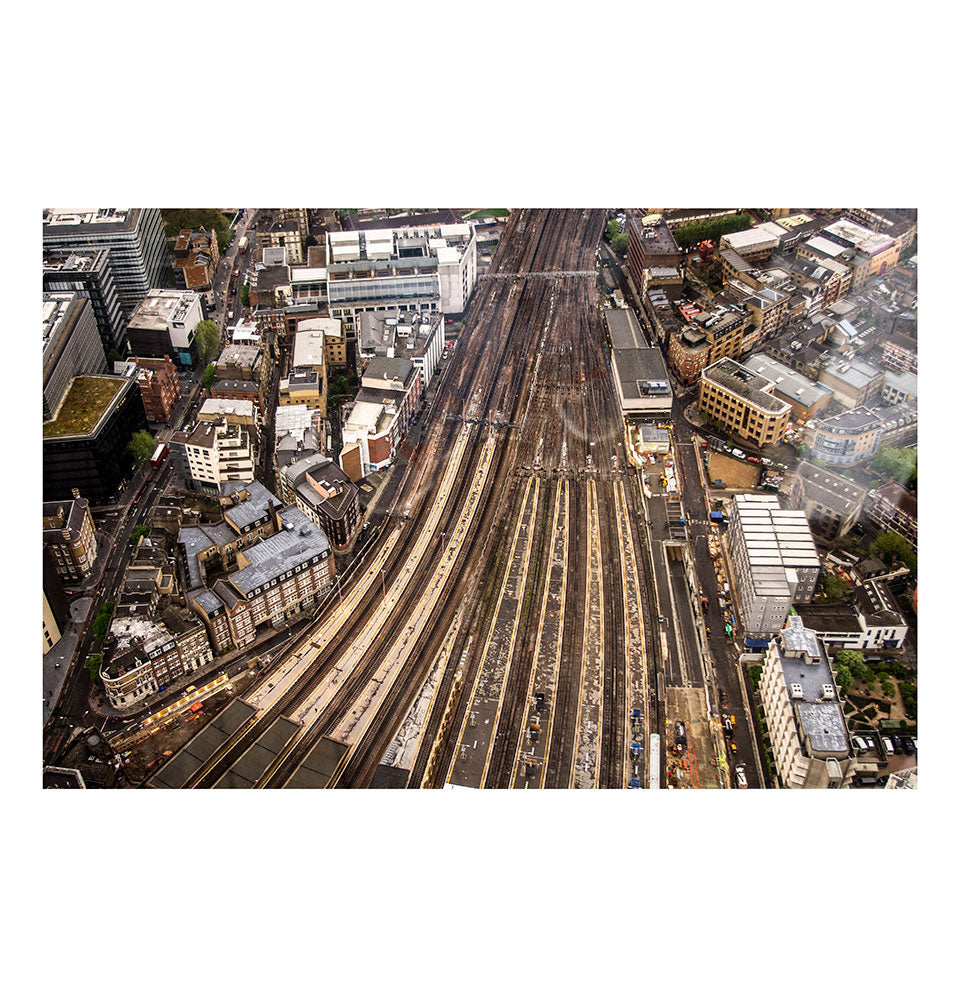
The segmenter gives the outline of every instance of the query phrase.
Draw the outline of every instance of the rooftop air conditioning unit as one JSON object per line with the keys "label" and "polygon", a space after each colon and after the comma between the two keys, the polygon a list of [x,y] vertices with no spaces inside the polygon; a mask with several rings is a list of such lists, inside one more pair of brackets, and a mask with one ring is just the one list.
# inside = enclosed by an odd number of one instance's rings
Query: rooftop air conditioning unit
{"label": "rooftop air conditioning unit", "polygon": [[835,690],[833,685],[829,684],[823,684],[821,688],[821,695],[824,700],[831,700],[835,698]]}
{"label": "rooftop air conditioning unit", "polygon": [[791,687],[791,698],[796,699],[803,699],[803,691],[801,683],[792,683],[790,689]]}

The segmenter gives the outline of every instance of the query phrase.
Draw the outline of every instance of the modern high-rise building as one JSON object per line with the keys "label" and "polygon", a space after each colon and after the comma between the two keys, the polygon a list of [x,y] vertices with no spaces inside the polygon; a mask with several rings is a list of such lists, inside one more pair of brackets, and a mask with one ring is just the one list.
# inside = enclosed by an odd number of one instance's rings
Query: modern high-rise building
{"label": "modern high-rise building", "polygon": [[111,265],[109,249],[92,247],[67,251],[44,247],[43,260],[43,292],[77,291],[90,300],[104,351],[115,350],[123,354],[123,319]]}
{"label": "modern high-rise building", "polygon": [[110,249],[110,264],[124,319],[129,318],[136,306],[147,294],[151,288],[162,285],[166,244],[160,211],[156,208],[54,209],[43,210],[43,251],[72,252],[83,255],[93,249]]}
{"label": "modern high-rise building", "polygon": [[139,384],[125,377],[80,375],[74,378],[54,419],[43,422],[43,496],[45,501],[70,497],[75,488],[92,501],[105,500],[123,489],[132,464],[127,448],[133,432],[148,429]]}
{"label": "modern high-rise building", "polygon": [[79,374],[100,374],[106,371],[106,358],[89,300],[77,292],[44,293],[42,307],[43,361],[43,415],[47,420],[56,412],[73,378]]}

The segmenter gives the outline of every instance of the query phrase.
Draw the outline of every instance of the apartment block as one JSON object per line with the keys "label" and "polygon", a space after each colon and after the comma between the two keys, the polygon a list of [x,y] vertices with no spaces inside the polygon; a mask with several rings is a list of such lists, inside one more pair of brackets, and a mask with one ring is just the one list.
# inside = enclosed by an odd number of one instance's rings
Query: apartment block
{"label": "apartment block", "polygon": [[883,371],[867,362],[856,358],[834,358],[825,363],[821,371],[820,383],[832,390],[838,402],[850,409],[872,404],[878,399],[883,389],[884,380]]}
{"label": "apartment block", "polygon": [[162,358],[144,357],[131,357],[129,361],[115,364],[115,373],[120,368],[135,378],[139,386],[147,420],[151,423],[168,424],[182,395],[180,383],[176,368],[168,355]]}
{"label": "apartment block", "polygon": [[743,438],[759,445],[779,442],[784,438],[791,413],[790,405],[774,396],[775,383],[726,357],[705,370],[700,381],[699,406],[700,410]]}
{"label": "apartment block", "polygon": [[346,547],[353,538],[362,520],[358,487],[336,463],[320,453],[297,461],[281,469],[278,475],[279,492],[285,501],[295,504],[311,521],[325,531],[336,549]]}
{"label": "apartment block", "polygon": [[858,771],[829,658],[815,631],[805,626],[801,616],[793,616],[765,652],[761,671],[760,694],[781,787],[794,789],[817,788],[848,788]]}
{"label": "apartment block", "polygon": [[790,499],[790,507],[804,512],[813,531],[825,539],[832,540],[846,535],[859,519],[867,493],[865,489],[846,478],[829,470],[804,460],[798,466]]}
{"label": "apartment block", "polygon": [[172,268],[175,286],[180,289],[194,291],[203,291],[212,289],[214,275],[220,255],[216,230],[208,232],[202,228],[196,231],[186,229],[180,231],[174,247]]}
{"label": "apartment block", "polygon": [[428,386],[442,354],[443,342],[444,315],[440,312],[426,312],[422,313],[398,309],[379,312],[366,312],[359,316],[357,347],[361,365],[364,369],[368,361],[377,357],[389,359],[402,358],[409,359],[421,373],[424,389]]}
{"label": "apartment block", "polygon": [[865,504],[866,513],[881,529],[895,531],[901,534],[916,548],[918,534],[917,497],[896,482],[890,481],[887,485],[870,492]]}
{"label": "apartment block", "polygon": [[223,415],[213,421],[199,421],[192,432],[178,432],[171,440],[171,454],[176,449],[176,457],[189,486],[199,491],[217,494],[225,483],[231,481],[253,481],[256,462],[254,443],[250,432],[245,425],[231,425]]}
{"label": "apartment block", "polygon": [[917,374],[918,370],[917,341],[905,335],[898,333],[893,333],[884,342],[881,362],[887,369]]}
{"label": "apartment block", "polygon": [[877,452],[883,421],[870,409],[860,407],[811,423],[804,431],[804,441],[810,448],[812,459],[821,460],[830,465],[851,465],[870,458]]}
{"label": "apartment block", "polygon": [[335,565],[327,534],[294,506],[282,507],[282,503],[257,482],[244,483],[234,482],[224,487],[224,496],[235,503],[225,510],[224,522],[213,527],[186,527],[181,530],[180,543],[183,548],[190,587],[187,598],[204,621],[218,654],[230,646],[243,647],[254,641],[257,629],[265,625],[280,626],[284,620],[311,609],[335,578]]}

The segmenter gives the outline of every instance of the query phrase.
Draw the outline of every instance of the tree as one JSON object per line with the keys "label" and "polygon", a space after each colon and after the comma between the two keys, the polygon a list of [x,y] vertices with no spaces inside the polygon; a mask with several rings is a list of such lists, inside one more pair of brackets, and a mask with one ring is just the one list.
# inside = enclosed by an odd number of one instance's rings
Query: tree
{"label": "tree", "polygon": [[114,348],[109,348],[106,353],[106,358],[109,363],[114,363],[122,360],[122,357],[118,351]]}
{"label": "tree", "polygon": [[725,234],[736,231],[740,231],[755,225],[755,220],[748,214],[740,214],[734,213],[701,222],[679,227],[672,233],[678,245],[683,248],[687,248],[704,240],[715,239]]}
{"label": "tree", "polygon": [[309,248],[318,245],[317,239],[312,234],[307,236],[304,242],[304,248]]}
{"label": "tree", "polygon": [[892,477],[898,482],[910,488],[916,482],[917,470],[917,450],[912,448],[903,448],[899,449],[883,445],[873,460],[872,465],[876,472],[885,477]]}
{"label": "tree", "polygon": [[206,231],[216,230],[218,245],[221,251],[228,245],[231,235],[228,217],[215,209],[175,209],[161,208],[161,215],[165,225],[167,238],[175,239],[181,229],[187,229],[198,230],[203,227]]}
{"label": "tree", "polygon": [[870,553],[881,558],[888,566],[898,561],[908,567],[911,572],[916,572],[917,563],[916,554],[909,542],[900,534],[894,531],[884,531],[870,546]]}
{"label": "tree", "polygon": [[622,233],[614,236],[611,240],[611,246],[615,253],[622,255],[628,247],[629,243],[629,235]]}
{"label": "tree", "polygon": [[619,222],[615,219],[612,219],[607,223],[606,234],[608,241],[612,241],[615,237],[621,233],[621,227]]}
{"label": "tree", "polygon": [[149,527],[143,524],[139,524],[132,529],[130,537],[130,543],[135,544],[141,538],[149,533]]}
{"label": "tree", "polygon": [[858,651],[851,651],[846,648],[842,648],[833,655],[833,663],[839,668],[846,668],[850,669],[850,673],[857,681],[862,682],[868,677],[870,671],[867,667],[863,659],[863,655]]}
{"label": "tree", "polygon": [[853,676],[849,668],[843,665],[839,665],[835,670],[835,676],[837,684],[841,689],[845,691],[851,687],[853,683]]}
{"label": "tree", "polygon": [[895,696],[896,690],[894,683],[889,680],[886,680],[881,683],[881,687],[883,695],[886,699],[891,699]]}
{"label": "tree", "polygon": [[241,288],[241,304],[245,307],[249,307],[249,284],[244,283]]}
{"label": "tree", "polygon": [[101,607],[93,623],[93,632],[96,639],[99,643],[102,643],[106,635],[108,625],[116,604],[112,601],[106,601]]}
{"label": "tree", "polygon": [[195,339],[202,357],[207,361],[218,352],[220,344],[220,331],[216,323],[210,320],[203,320],[197,324]]}
{"label": "tree", "polygon": [[206,367],[203,380],[204,389],[210,390],[215,379],[216,364],[212,362]]}
{"label": "tree", "polygon": [[85,665],[89,673],[92,684],[97,684],[101,682],[99,671],[102,661],[102,656],[98,654],[88,656]]}
{"label": "tree", "polygon": [[826,574],[823,580],[823,590],[827,599],[831,601],[836,601],[841,599],[847,594],[847,585],[837,575],[831,574]]}
{"label": "tree", "polygon": [[150,433],[144,430],[137,430],[132,436],[128,444],[128,451],[132,458],[136,468],[138,468],[147,460],[152,456],[156,448],[156,440]]}

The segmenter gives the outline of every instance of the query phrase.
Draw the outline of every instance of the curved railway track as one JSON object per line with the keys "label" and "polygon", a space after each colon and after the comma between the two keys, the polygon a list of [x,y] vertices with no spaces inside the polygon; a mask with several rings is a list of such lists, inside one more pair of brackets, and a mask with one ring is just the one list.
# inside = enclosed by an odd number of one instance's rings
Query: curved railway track
{"label": "curved railway track", "polygon": [[[317,716],[265,772],[258,785],[283,786],[315,743],[338,729],[368,690],[383,658],[405,630],[468,499],[485,438],[495,433],[494,454],[475,518],[436,603],[432,622],[412,644],[380,702],[350,750],[333,782],[344,787],[368,785],[443,647],[455,616],[461,621],[440,674],[407,785],[440,786],[450,767],[484,649],[526,481],[532,474],[541,478],[540,501],[530,525],[531,554],[524,590],[518,595],[515,644],[500,694],[485,786],[508,786],[518,770],[536,669],[537,636],[548,583],[565,587],[555,688],[541,784],[569,787],[578,734],[575,727],[584,659],[583,632],[587,548],[585,535],[588,481],[596,484],[603,603],[601,727],[597,785],[623,786],[627,769],[627,716],[631,692],[627,685],[624,608],[615,484],[623,482],[628,517],[640,516],[640,503],[620,447],[621,423],[604,348],[595,287],[580,277],[486,281],[477,288],[466,328],[436,401],[432,426],[416,451],[394,506],[409,515],[384,565],[388,589],[404,576],[421,524],[436,499],[446,456],[464,423],[472,426],[460,470],[432,536],[388,619]],[[605,215],[602,211],[517,211],[510,220],[491,270],[502,275],[592,269]],[[195,785],[212,785],[276,718],[301,708],[358,636],[383,595],[374,583],[292,687],[263,714],[243,727],[195,776]],[[642,530],[630,526],[638,559],[644,653],[652,670],[660,658],[646,589],[649,555]],[[565,490],[567,571],[549,573],[549,548],[556,500],[563,484]],[[329,599],[326,611],[294,648],[308,648],[336,603]],[[388,526],[368,554],[374,558],[392,532]],[[649,716],[651,730],[663,720],[658,714]]]}

